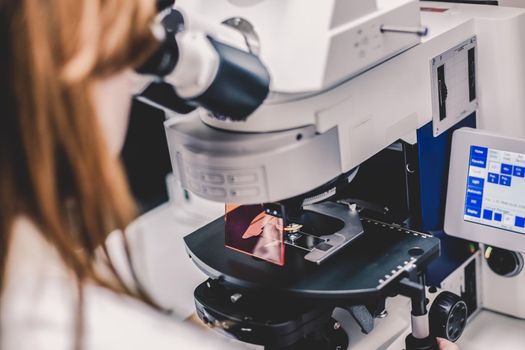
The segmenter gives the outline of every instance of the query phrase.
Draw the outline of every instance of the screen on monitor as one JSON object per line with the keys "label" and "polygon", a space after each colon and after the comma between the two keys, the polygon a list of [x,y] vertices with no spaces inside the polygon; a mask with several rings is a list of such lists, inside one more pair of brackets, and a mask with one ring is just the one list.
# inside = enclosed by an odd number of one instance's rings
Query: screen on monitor
{"label": "screen on monitor", "polygon": [[465,221],[476,223],[506,230],[525,235],[525,154],[517,153],[472,145],[470,149],[464,216]]}

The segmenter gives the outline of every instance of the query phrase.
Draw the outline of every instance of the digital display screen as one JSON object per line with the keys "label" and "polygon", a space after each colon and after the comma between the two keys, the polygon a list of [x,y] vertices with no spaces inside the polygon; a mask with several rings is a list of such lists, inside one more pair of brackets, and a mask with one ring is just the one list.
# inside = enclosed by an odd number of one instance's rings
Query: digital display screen
{"label": "digital display screen", "polygon": [[464,220],[518,233],[525,234],[525,155],[516,153],[477,146],[470,146],[470,153],[464,216]]}

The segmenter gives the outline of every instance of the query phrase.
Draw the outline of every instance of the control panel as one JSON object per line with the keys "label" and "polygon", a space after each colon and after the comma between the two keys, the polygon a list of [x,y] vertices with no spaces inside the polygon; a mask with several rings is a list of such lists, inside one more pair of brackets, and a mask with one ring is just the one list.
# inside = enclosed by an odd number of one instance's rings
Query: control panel
{"label": "control panel", "polygon": [[487,131],[468,128],[463,128],[455,131],[453,136],[448,183],[444,230],[446,234],[495,247],[518,252],[525,252],[525,140],[506,136]]}
{"label": "control panel", "polygon": [[523,154],[472,145],[470,149],[469,173],[467,185],[464,220],[479,223],[519,233],[525,234],[525,155]]}

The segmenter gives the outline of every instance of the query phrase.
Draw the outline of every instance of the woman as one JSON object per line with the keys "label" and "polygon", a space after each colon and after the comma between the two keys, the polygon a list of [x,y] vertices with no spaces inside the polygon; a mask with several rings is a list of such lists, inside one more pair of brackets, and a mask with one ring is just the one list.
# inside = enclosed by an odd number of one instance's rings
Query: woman
{"label": "woman", "polygon": [[[105,246],[106,234],[116,229],[123,230],[136,213],[117,157],[124,140],[131,97],[130,80],[132,69],[143,62],[157,45],[150,30],[156,10],[154,0],[0,0],[0,333],[0,349],[168,349],[220,349],[218,342],[173,322],[154,308],[146,296],[121,278],[114,268]],[[236,349],[230,343],[227,349]]]}
{"label": "woman", "polygon": [[155,15],[155,0],[0,0],[0,329],[0,349],[117,349],[236,349],[232,344],[225,345],[194,330],[173,323],[155,308],[147,296],[117,273],[106,247],[106,234],[116,229],[122,231],[134,216],[135,210],[117,156],[123,143],[131,97],[131,69],[140,65],[157,46],[149,28]]}

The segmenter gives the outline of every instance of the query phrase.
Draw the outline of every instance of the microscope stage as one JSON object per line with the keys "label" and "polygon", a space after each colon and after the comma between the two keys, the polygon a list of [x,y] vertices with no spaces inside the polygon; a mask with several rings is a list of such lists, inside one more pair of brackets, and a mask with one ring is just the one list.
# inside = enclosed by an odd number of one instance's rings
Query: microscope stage
{"label": "microscope stage", "polygon": [[369,219],[361,218],[365,233],[320,266],[305,260],[305,251],[287,246],[284,266],[278,266],[224,247],[224,219],[220,218],[184,238],[188,253],[198,267],[211,278],[248,290],[264,290],[307,298],[343,300],[386,296],[390,284],[406,276],[406,269],[413,265],[420,271],[439,255],[440,247],[439,239],[423,234]]}

